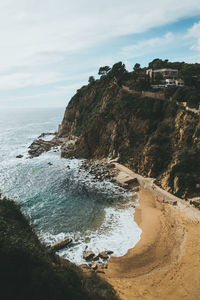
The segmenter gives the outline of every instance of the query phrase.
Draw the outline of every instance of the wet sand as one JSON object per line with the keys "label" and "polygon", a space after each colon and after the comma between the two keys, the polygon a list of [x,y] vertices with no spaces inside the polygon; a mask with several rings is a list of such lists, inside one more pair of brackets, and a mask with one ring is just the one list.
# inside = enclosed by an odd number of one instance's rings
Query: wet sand
{"label": "wet sand", "polygon": [[[162,198],[170,200],[170,194],[152,184],[152,180],[144,178],[138,175],[141,186],[139,193],[139,206],[136,207],[134,219],[142,230],[141,238],[134,248],[130,249],[127,254],[121,257],[112,257],[108,264],[108,268],[103,276],[114,288],[121,300],[144,299],[173,299],[200,299],[200,211],[192,207],[184,201],[176,197],[177,205],[173,206],[172,202],[164,203]],[[116,164],[116,166],[119,171],[117,178],[121,183],[135,175],[134,173],[123,166]],[[171,195],[171,200],[174,200],[174,196]]]}

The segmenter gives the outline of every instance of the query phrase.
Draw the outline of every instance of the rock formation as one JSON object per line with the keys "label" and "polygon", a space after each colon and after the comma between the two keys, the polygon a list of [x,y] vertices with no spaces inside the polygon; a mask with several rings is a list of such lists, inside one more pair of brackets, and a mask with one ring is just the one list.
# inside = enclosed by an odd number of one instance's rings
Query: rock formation
{"label": "rock formation", "polygon": [[200,177],[200,119],[199,115],[187,111],[181,106],[172,101],[143,97],[137,94],[131,94],[116,84],[112,78],[107,79],[103,78],[92,84],[82,87],[71,100],[67,107],[57,135],[58,139],[62,138],[62,157],[93,158],[97,159],[104,158],[118,159],[118,161],[126,165],[141,175],[156,178],[156,182],[165,189],[182,197],[199,195],[199,193],[195,186],[198,182]]}

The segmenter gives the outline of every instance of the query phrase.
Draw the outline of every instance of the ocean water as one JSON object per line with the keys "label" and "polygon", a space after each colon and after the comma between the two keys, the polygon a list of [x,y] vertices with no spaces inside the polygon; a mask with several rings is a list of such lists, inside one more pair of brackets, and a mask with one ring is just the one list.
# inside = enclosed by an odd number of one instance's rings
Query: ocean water
{"label": "ocean water", "polygon": [[[26,109],[19,109],[8,109],[1,110],[0,129],[0,187],[3,194],[13,199],[21,204],[23,212],[29,219],[42,242],[48,245],[56,241],[69,237],[73,237],[73,243],[67,248],[58,252],[58,254],[78,264],[85,263],[81,255],[85,249],[92,250],[98,254],[100,251],[109,250],[115,251],[113,255],[118,256],[124,255],[127,251],[137,243],[140,237],[141,230],[133,220],[134,209],[131,198],[132,194],[127,192],[116,185],[107,181],[101,182],[96,182],[93,176],[82,170],[78,169],[83,160],[73,159],[61,159],[60,152],[51,151],[43,154],[39,157],[31,159],[28,158],[28,146],[43,132],[55,132],[64,115],[64,108]],[[17,154],[22,154],[24,158],[20,159],[16,158]],[[51,166],[47,163],[52,162]],[[45,137],[48,139],[53,137]]]}

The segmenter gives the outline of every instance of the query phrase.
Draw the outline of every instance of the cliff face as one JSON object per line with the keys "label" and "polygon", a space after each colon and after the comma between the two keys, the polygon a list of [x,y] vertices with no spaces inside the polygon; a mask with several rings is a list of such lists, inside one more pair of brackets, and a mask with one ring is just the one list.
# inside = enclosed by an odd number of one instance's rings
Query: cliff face
{"label": "cliff face", "polygon": [[132,92],[126,90],[118,85],[114,79],[110,79],[102,78],[94,83],[81,88],[71,100],[67,108],[61,125],[58,134],[59,138],[63,138],[62,157],[102,158],[107,157],[114,158],[118,157],[119,161],[128,166],[138,173],[145,176],[155,177],[159,185],[179,196],[194,196],[199,194],[196,188],[196,183],[200,183],[200,159],[199,155],[200,145],[200,119],[198,115],[186,111],[175,103],[170,101],[144,97]]}

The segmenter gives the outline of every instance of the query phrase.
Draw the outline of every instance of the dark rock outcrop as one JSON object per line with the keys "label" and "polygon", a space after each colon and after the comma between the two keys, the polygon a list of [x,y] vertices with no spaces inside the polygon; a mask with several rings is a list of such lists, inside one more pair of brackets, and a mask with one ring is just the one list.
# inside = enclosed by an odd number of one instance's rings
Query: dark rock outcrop
{"label": "dark rock outcrop", "polygon": [[105,260],[107,260],[109,257],[108,253],[105,251],[99,253],[99,257]]}
{"label": "dark rock outcrop", "polygon": [[114,164],[110,164],[104,161],[104,162],[96,160],[85,160],[80,167],[80,169],[84,169],[86,171],[90,174],[94,176],[94,180],[95,179],[99,181],[108,180],[111,182],[114,182],[115,180],[114,178],[116,174],[115,167],[115,165]]}
{"label": "dark rock outcrop", "polygon": [[96,254],[92,251],[84,251],[83,254],[83,258],[87,261],[92,259],[95,255]]}
{"label": "dark rock outcrop", "polygon": [[68,239],[65,239],[61,241],[59,241],[55,243],[50,246],[51,248],[52,249],[56,251],[60,250],[67,247],[68,245],[72,243],[72,239],[70,238],[66,238]]}
{"label": "dark rock outcrop", "polygon": [[43,133],[37,138],[40,139],[41,139],[46,136],[52,136],[50,135],[55,136],[56,134],[56,132],[52,133],[53,132],[46,132],[48,133]]}
{"label": "dark rock outcrop", "polygon": [[41,139],[37,139],[39,140],[35,140],[29,147],[30,150],[28,152],[31,158],[40,156],[43,152],[47,152],[50,151],[53,146],[55,146],[55,143],[51,141],[45,141]]}

